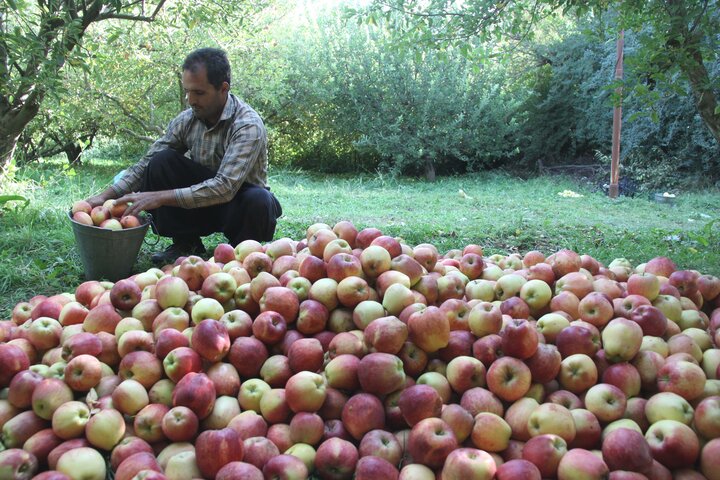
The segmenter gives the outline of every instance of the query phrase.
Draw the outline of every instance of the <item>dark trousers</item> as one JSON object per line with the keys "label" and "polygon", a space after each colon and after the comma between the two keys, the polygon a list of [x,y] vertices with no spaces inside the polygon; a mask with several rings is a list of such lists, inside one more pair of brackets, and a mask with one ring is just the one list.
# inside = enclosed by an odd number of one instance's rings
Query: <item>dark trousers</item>
{"label": "dark trousers", "polygon": [[[234,245],[248,239],[263,241],[272,240],[275,231],[277,218],[282,214],[281,205],[269,189],[245,182],[231,201],[227,203],[194,209],[164,206],[151,211],[158,234],[176,239],[191,239],[219,232],[224,233],[230,243]],[[157,191],[188,187],[214,177],[216,173],[173,150],[165,150],[157,153],[152,157],[144,173],[141,191]]]}

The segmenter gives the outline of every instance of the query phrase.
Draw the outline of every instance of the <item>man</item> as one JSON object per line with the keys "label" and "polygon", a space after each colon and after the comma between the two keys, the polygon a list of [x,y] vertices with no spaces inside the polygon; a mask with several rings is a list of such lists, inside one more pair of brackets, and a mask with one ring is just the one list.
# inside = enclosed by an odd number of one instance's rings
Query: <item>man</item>
{"label": "man", "polygon": [[115,198],[117,203],[129,204],[126,214],[136,215],[143,211],[151,212],[159,235],[172,237],[173,243],[167,250],[153,254],[152,261],[159,264],[170,263],[180,256],[206,253],[200,237],[216,232],[223,232],[233,246],[247,239],[266,241],[273,239],[277,219],[282,213],[281,206],[267,186],[267,133],[261,117],[249,106],[230,93],[231,71],[225,51],[205,47],[189,54],[182,65],[182,84],[190,107],[170,122],[166,134],[155,142],[143,158],[125,172],[119,180],[101,193],[86,200],[94,206]]}

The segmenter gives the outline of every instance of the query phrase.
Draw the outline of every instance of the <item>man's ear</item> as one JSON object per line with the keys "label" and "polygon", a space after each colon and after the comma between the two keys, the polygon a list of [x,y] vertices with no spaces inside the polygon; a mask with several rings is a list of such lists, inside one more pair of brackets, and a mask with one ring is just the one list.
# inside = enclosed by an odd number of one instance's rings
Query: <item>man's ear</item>
{"label": "man's ear", "polygon": [[221,92],[224,93],[228,93],[230,88],[230,84],[227,82],[223,82],[222,86],[221,87]]}

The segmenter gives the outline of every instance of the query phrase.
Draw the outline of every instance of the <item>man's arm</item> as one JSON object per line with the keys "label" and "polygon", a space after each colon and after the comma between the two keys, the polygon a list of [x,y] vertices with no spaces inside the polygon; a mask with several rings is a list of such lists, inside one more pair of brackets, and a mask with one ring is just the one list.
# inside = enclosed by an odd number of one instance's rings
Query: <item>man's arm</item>
{"label": "man's arm", "polygon": [[116,202],[122,204],[130,204],[124,214],[127,215],[139,215],[141,211],[153,210],[162,206],[179,206],[174,190],[163,190],[165,191],[145,192],[140,192],[127,194],[117,199]]}

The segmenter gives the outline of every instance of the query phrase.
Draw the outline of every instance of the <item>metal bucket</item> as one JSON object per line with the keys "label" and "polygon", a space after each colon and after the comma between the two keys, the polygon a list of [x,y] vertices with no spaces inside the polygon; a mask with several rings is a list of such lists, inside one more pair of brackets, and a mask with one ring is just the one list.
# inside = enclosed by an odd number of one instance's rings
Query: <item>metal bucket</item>
{"label": "metal bucket", "polygon": [[69,213],[78,251],[84,267],[84,273],[87,280],[105,280],[116,281],[130,276],[150,223],[146,218],[139,218],[143,223],[137,227],[114,231],[108,229],[85,225],[72,220],[71,212]]}

